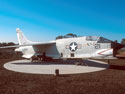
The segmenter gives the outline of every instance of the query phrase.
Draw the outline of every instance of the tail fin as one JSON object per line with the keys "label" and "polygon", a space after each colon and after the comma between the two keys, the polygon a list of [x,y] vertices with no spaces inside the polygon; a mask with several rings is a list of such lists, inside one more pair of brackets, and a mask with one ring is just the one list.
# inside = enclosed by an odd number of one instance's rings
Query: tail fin
{"label": "tail fin", "polygon": [[23,45],[33,43],[27,39],[24,35],[22,31],[18,28],[16,28],[17,36],[19,44],[19,45]]}

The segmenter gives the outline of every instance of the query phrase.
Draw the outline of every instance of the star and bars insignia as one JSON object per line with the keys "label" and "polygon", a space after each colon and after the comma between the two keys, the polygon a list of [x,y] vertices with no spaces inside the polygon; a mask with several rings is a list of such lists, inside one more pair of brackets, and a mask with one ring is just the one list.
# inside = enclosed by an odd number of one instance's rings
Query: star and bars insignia
{"label": "star and bars insignia", "polygon": [[66,49],[70,49],[70,51],[74,52],[78,49],[81,49],[82,45],[80,44],[75,43],[77,42],[74,42],[70,43],[70,45],[66,45]]}

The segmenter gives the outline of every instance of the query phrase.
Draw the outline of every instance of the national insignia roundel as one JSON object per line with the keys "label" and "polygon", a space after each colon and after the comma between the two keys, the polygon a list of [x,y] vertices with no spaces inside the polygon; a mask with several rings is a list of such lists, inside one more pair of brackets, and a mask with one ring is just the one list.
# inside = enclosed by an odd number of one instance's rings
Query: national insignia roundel
{"label": "national insignia roundel", "polygon": [[72,52],[76,51],[78,47],[76,42],[72,42],[69,46],[69,48]]}

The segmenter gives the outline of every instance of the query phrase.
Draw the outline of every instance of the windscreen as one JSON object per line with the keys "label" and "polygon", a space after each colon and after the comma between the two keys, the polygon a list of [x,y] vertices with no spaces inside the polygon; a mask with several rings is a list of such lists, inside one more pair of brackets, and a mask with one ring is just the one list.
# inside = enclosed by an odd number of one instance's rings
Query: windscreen
{"label": "windscreen", "polygon": [[111,43],[112,41],[102,37],[101,36],[98,40],[98,43]]}

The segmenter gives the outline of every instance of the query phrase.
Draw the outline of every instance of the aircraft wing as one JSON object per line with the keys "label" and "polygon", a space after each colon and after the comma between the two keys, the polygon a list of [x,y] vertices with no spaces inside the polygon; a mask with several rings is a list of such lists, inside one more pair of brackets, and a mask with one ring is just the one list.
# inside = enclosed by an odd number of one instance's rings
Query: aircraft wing
{"label": "aircraft wing", "polygon": [[23,46],[43,46],[47,45],[56,44],[56,42],[54,40],[53,42],[41,43],[35,43],[23,45],[20,45],[20,47]]}
{"label": "aircraft wing", "polygon": [[0,47],[1,49],[4,48],[15,48],[27,46],[45,46],[55,44],[57,43],[54,41],[53,42],[41,43],[35,43],[29,44],[19,45],[7,46]]}

